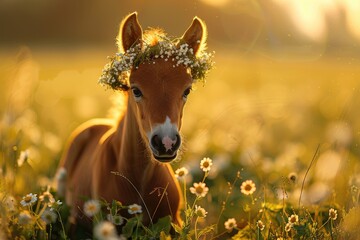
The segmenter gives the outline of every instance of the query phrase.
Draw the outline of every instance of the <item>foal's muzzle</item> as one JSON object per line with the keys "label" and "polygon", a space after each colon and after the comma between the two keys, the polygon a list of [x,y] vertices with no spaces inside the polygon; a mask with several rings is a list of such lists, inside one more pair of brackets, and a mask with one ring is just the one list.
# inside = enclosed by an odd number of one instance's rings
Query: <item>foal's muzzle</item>
{"label": "foal's muzzle", "polygon": [[176,124],[172,123],[170,118],[166,117],[165,121],[163,123],[157,124],[153,127],[151,132],[148,133],[148,137],[150,148],[155,159],[161,162],[169,162],[176,158],[178,150],[181,144],[181,138],[178,132],[178,128]]}
{"label": "foal's muzzle", "polygon": [[153,153],[154,158],[161,162],[169,162],[176,158],[177,154],[177,152],[181,144],[181,138],[180,136],[177,132],[176,134],[172,134],[171,136],[166,135],[162,136],[157,134],[154,134],[151,138],[150,143],[150,147]]}

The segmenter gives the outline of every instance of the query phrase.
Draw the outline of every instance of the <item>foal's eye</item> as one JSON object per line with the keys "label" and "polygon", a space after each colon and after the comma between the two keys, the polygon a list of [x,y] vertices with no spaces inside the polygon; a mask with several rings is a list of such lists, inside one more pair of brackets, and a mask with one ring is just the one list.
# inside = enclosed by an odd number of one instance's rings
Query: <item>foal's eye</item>
{"label": "foal's eye", "polygon": [[141,91],[136,87],[134,87],[131,89],[136,101],[139,101],[143,95]]}
{"label": "foal's eye", "polygon": [[191,88],[187,88],[184,92],[183,95],[184,100],[186,100],[188,95],[190,94]]}

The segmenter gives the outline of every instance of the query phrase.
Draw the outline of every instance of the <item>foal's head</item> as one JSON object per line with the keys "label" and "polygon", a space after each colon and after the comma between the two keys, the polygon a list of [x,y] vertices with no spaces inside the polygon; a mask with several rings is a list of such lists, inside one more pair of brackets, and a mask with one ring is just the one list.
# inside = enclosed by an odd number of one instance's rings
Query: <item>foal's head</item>
{"label": "foal's head", "polygon": [[[199,56],[205,46],[206,36],[206,29],[204,24],[199,18],[194,18],[193,22],[181,38],[175,41],[169,40],[161,30],[152,29],[143,33],[142,29],[137,19],[137,14],[133,13],[126,17],[121,24],[118,39],[119,50],[118,59],[112,62],[112,67],[117,74],[113,74],[114,78],[110,76],[106,83],[114,88],[129,90],[129,103],[135,114],[143,138],[155,159],[161,162],[168,162],[174,159],[181,144],[181,138],[179,134],[183,110],[194,80],[204,78],[207,71],[211,67],[209,55],[199,60]],[[107,75],[112,71],[108,69]]]}

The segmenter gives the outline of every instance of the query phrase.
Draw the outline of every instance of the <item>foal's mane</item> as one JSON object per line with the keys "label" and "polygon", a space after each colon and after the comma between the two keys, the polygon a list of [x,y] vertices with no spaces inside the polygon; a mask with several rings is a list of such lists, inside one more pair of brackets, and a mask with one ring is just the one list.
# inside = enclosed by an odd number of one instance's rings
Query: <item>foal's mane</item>
{"label": "foal's mane", "polygon": [[143,39],[144,43],[150,46],[154,46],[158,44],[158,42],[167,37],[167,35],[165,31],[163,29],[159,28],[150,28],[144,31]]}
{"label": "foal's mane", "polygon": [[115,91],[110,97],[111,106],[109,110],[108,109],[108,114],[107,114],[109,118],[114,120],[116,124],[120,122],[120,121],[124,115],[127,109],[127,103],[128,93],[123,91]]}

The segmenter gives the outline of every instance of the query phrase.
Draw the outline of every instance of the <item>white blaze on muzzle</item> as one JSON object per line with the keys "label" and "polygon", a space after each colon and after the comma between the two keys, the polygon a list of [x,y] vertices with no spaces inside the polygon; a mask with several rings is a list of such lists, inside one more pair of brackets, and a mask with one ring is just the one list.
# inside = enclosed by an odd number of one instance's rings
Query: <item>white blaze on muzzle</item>
{"label": "white blaze on muzzle", "polygon": [[163,158],[170,158],[176,156],[176,152],[180,146],[181,140],[178,132],[177,125],[171,123],[171,119],[167,116],[164,123],[156,125],[153,129],[152,132],[147,134],[150,144],[151,149],[155,157]]}

